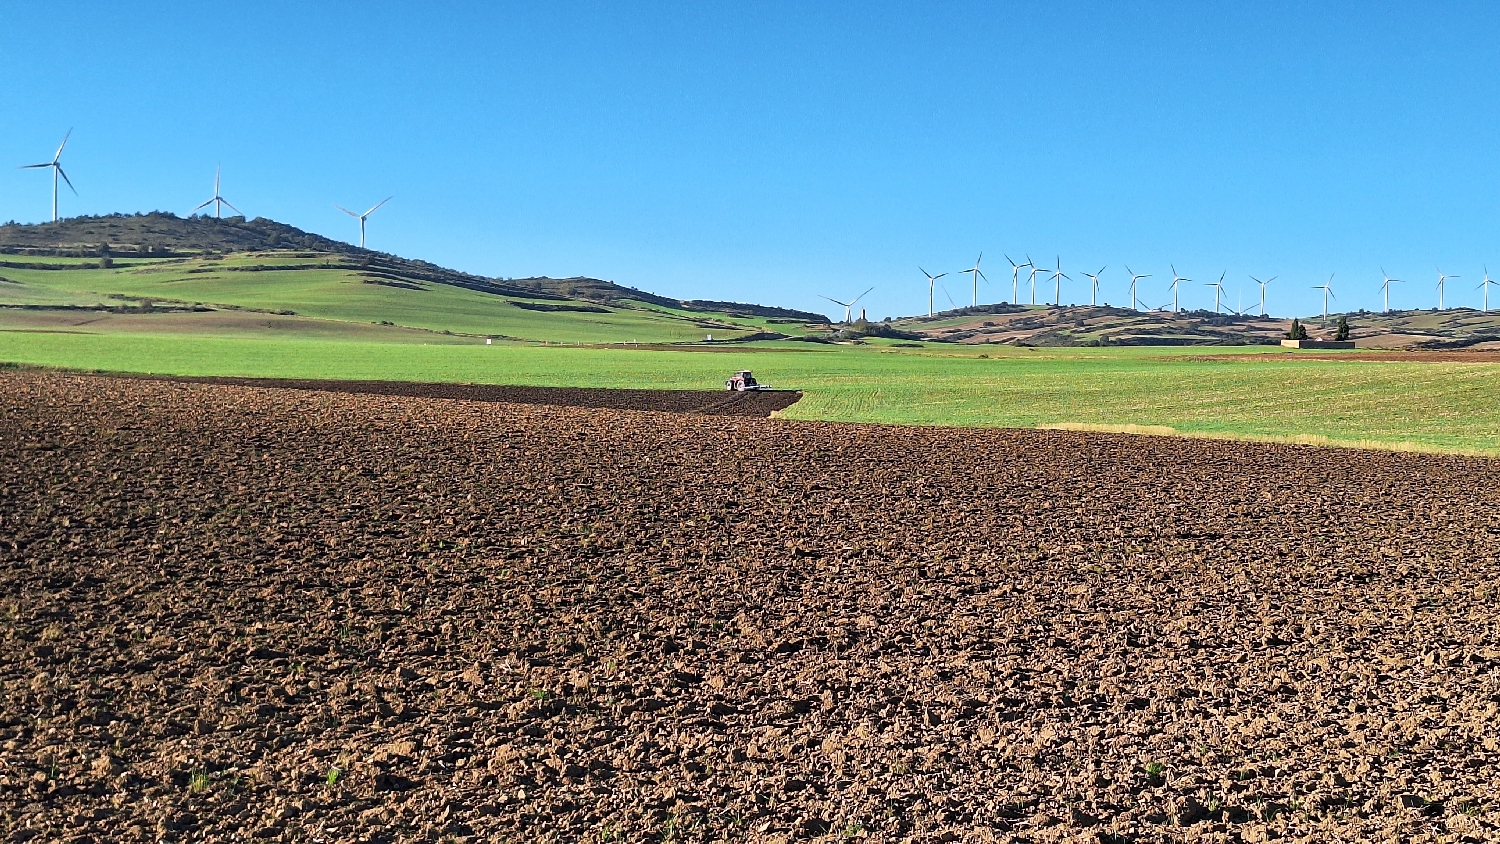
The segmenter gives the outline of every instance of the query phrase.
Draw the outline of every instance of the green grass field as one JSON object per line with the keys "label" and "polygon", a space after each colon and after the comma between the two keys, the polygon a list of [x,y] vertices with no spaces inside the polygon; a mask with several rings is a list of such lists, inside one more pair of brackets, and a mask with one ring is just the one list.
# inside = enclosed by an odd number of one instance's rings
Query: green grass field
{"label": "green grass field", "polygon": [[722,347],[691,351],[470,343],[426,344],[416,341],[310,340],[299,337],[170,336],[136,333],[67,334],[0,331],[0,361],[78,369],[196,375],[444,381],[525,385],[717,389],[732,369],[750,368],[767,384],[806,391],[804,399],[783,414],[788,418],[901,424],[1018,427],[1053,426],[1374,447],[1500,456],[1500,364],[1313,360],[1269,350],[1263,354],[1226,356],[1199,349],[1031,349],[1004,347],[813,346],[789,342],[762,347]]}
{"label": "green grass field", "polygon": [[[0,304],[93,307],[140,303],[216,306],[274,312],[287,311],[310,318],[364,325],[382,322],[419,329],[565,343],[665,343],[701,340],[709,333],[722,340],[766,329],[763,319],[690,312],[644,304],[633,308],[607,307],[604,313],[530,311],[513,303],[551,305],[540,299],[497,295],[439,283],[362,278],[359,267],[336,256],[305,257],[258,253],[211,259],[120,259],[114,268],[55,269],[56,265],[87,265],[84,259],[0,255]],[[777,325],[781,333],[798,333],[799,326]],[[285,267],[249,272],[244,267]]]}

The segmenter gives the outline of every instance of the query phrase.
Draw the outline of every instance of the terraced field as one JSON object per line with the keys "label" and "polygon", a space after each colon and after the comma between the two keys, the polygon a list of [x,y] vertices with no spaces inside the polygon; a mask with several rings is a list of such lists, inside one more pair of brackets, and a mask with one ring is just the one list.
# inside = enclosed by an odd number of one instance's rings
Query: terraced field
{"label": "terraced field", "polygon": [[1500,834],[1500,653],[1498,467],[1491,460],[1065,432],[893,428],[10,372],[0,384],[0,830],[11,840],[841,840],[1491,840]]}

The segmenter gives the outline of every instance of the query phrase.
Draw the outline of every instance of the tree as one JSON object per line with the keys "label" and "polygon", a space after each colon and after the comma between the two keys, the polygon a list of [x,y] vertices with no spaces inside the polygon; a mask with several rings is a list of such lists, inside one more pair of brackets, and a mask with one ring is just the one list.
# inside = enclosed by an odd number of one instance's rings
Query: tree
{"label": "tree", "polygon": [[1292,340],[1304,340],[1308,339],[1306,328],[1301,324],[1299,320],[1294,318],[1291,324],[1290,328],[1286,334],[1286,338]]}
{"label": "tree", "polygon": [[1348,340],[1350,331],[1348,321],[1346,316],[1340,316],[1338,320],[1336,331],[1335,340],[1344,341]]}

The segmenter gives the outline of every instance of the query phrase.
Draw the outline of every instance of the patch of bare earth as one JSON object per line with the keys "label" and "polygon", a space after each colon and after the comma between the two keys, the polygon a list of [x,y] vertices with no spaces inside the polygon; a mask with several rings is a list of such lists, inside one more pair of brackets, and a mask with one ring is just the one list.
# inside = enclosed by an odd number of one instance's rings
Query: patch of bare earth
{"label": "patch of bare earth", "polygon": [[366,840],[686,841],[862,838],[869,841],[1492,840],[1500,835],[1500,653],[1497,464],[1483,460],[1052,431],[899,429],[38,374],[0,375],[0,832],[13,841]]}

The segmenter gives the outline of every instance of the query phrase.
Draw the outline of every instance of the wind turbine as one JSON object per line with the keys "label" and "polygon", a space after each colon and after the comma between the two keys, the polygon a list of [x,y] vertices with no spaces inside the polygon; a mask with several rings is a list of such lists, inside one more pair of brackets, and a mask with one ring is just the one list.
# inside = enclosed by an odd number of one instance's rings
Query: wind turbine
{"label": "wind turbine", "polygon": [[1132,309],[1139,310],[1137,296],[1136,297],[1137,282],[1141,279],[1150,277],[1150,274],[1136,274],[1126,265],[1127,272],[1131,275],[1130,289]]}
{"label": "wind turbine", "polygon": [[1057,259],[1056,268],[1051,277],[1055,281],[1056,287],[1055,304],[1060,307],[1060,292],[1061,280],[1066,279],[1071,280],[1071,278],[1065,275],[1060,268],[1060,255]]}
{"label": "wind turbine", "polygon": [[1171,286],[1173,294],[1173,313],[1178,313],[1178,296],[1180,283],[1185,281],[1189,282],[1193,281],[1189,278],[1177,276],[1174,265],[1170,265],[1174,277]]}
{"label": "wind turbine", "polygon": [[1334,276],[1331,274],[1329,280],[1323,285],[1319,286],[1315,286],[1311,289],[1321,289],[1324,293],[1323,325],[1326,325],[1328,316],[1328,302],[1330,297],[1336,299],[1331,290],[1331,281]]}
{"label": "wind turbine", "polygon": [[839,305],[845,307],[846,314],[844,322],[846,324],[852,323],[852,306],[875,288],[871,287],[849,302],[845,302],[824,296],[819,297]]}
{"label": "wind turbine", "polygon": [[[1035,300],[1036,286],[1036,275],[1040,272],[1046,272],[1033,264],[1030,271],[1030,304],[1034,306],[1036,304]],[[1029,255],[1028,262],[1030,262]]]}
{"label": "wind turbine", "polygon": [[365,239],[366,219],[376,210],[394,197],[388,197],[378,203],[363,214],[358,214],[343,207],[336,204],[334,206],[345,213],[359,220],[360,230],[360,248],[365,248]]}
{"label": "wind turbine", "polygon": [[1263,318],[1266,314],[1266,289],[1270,282],[1274,281],[1278,277],[1271,277],[1265,280],[1261,280],[1253,276],[1249,276],[1260,286],[1260,314]]}
{"label": "wind turbine", "polygon": [[214,196],[193,209],[190,215],[211,204],[215,205],[215,218],[220,219],[222,207],[226,205],[242,216],[244,216],[242,212],[226,200],[223,199],[220,193],[220,167],[216,165]]}
{"label": "wind turbine", "polygon": [[1220,313],[1220,297],[1223,290],[1222,282],[1228,271],[1221,274],[1221,279],[1213,283],[1206,283],[1205,286],[1209,286],[1215,290],[1215,313]]}
{"label": "wind turbine", "polygon": [[53,172],[52,219],[55,223],[58,219],[58,179],[59,175],[66,182],[72,191],[77,195],[77,191],[60,165],[60,157],[71,134],[71,127],[50,162],[21,166],[16,169],[30,169],[51,168]]}
{"label": "wind turbine", "polygon": [[1458,278],[1461,276],[1455,275],[1449,275],[1443,274],[1439,268],[1437,268],[1439,275],[1439,281],[1437,287],[1439,295],[1439,310],[1444,309],[1444,292],[1446,280],[1450,278]]}
{"label": "wind turbine", "polygon": [[1018,304],[1018,284],[1019,270],[1024,267],[1032,267],[1034,266],[1028,256],[1026,264],[1017,264],[1005,254],[1007,261],[1012,264],[1013,270],[1013,293],[1011,303]]}
{"label": "wind turbine", "polygon": [[1483,306],[1482,313],[1488,314],[1488,286],[1500,283],[1489,278],[1486,265],[1484,280],[1479,287],[1483,290]]}
{"label": "wind turbine", "polygon": [[1092,285],[1091,298],[1091,306],[1097,306],[1097,293],[1099,286],[1098,276],[1108,267],[1102,267],[1099,271],[1093,274],[1082,273],[1091,280]]}
{"label": "wind turbine", "polygon": [[933,299],[934,287],[936,280],[949,274],[945,272],[934,276],[923,269],[918,267],[929,280],[929,317],[933,316]]}
{"label": "wind turbine", "polygon": [[[978,302],[977,297],[979,278],[984,277],[980,268],[980,264],[982,260],[982,251],[975,263],[974,267],[961,272],[973,273],[973,305],[977,307]],[[986,282],[988,277],[985,277]]]}
{"label": "wind turbine", "polygon": [[1381,287],[1384,297],[1384,312],[1389,314],[1389,285],[1393,283],[1402,283],[1401,280],[1392,278],[1386,275],[1382,267],[1382,273],[1384,281]]}

